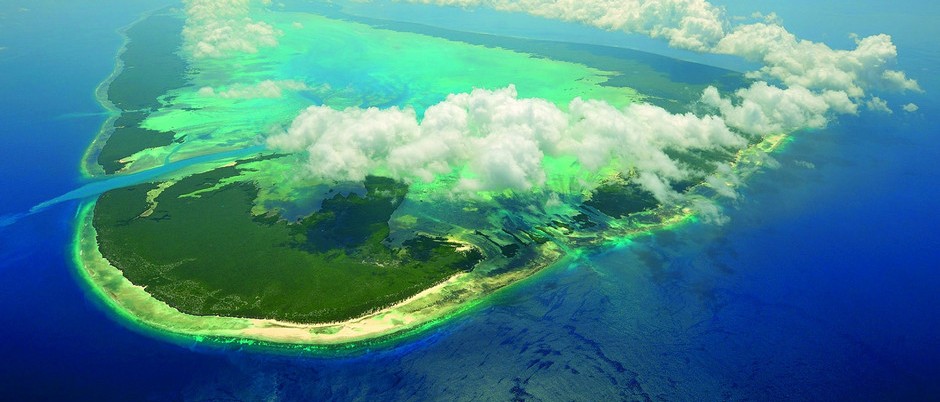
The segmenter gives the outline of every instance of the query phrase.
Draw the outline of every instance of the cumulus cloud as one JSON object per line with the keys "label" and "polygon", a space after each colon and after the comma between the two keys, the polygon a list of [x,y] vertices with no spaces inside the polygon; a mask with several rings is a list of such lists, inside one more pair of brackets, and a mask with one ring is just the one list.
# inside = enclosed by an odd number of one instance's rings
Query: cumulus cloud
{"label": "cumulus cloud", "polygon": [[736,188],[742,184],[740,179],[729,164],[723,163],[718,165],[716,171],[705,179],[705,183],[717,193],[718,195],[729,198],[736,199],[738,194],[737,193]]}
{"label": "cumulus cloud", "polygon": [[265,80],[258,83],[249,85],[241,84],[232,85],[222,89],[217,89],[210,87],[201,87],[197,93],[201,96],[234,99],[281,98],[284,91],[300,91],[310,89],[304,82],[292,80]]}
{"label": "cumulus cloud", "polygon": [[749,87],[740,89],[731,97],[722,97],[715,87],[708,87],[704,92],[701,99],[702,103],[718,110],[728,125],[749,134],[762,135],[785,133],[808,128],[821,128],[827,125],[831,113],[852,114],[857,113],[857,107],[843,91],[826,91],[822,93],[815,93],[805,88],[798,86],[782,89],[763,82],[756,82]]}
{"label": "cumulus cloud", "polygon": [[903,106],[904,111],[911,113],[915,112],[919,110],[919,106],[913,103],[909,103]]}
{"label": "cumulus cloud", "polygon": [[704,222],[718,225],[722,225],[728,222],[729,218],[724,214],[721,207],[713,200],[697,196],[699,197],[691,197],[688,201],[688,208],[694,212]]}
{"label": "cumulus cloud", "polygon": [[884,82],[888,83],[890,88],[905,90],[916,92],[923,92],[923,90],[916,81],[907,77],[903,71],[891,70],[887,70],[882,73],[882,76]]}
{"label": "cumulus cloud", "polygon": [[[278,46],[278,37],[283,33],[269,24],[251,18],[252,0],[184,0],[187,19],[183,32],[185,50],[197,58],[220,58],[236,52],[255,53],[261,48]],[[261,5],[270,5],[270,1],[262,0]]]}
{"label": "cumulus cloud", "polygon": [[871,97],[866,103],[866,107],[870,110],[877,112],[891,114],[893,113],[892,109],[888,106],[888,102],[878,97]]}
{"label": "cumulus cloud", "polygon": [[853,98],[861,98],[871,88],[887,88],[897,90],[921,90],[916,82],[907,78],[903,72],[889,69],[897,58],[897,50],[889,35],[880,34],[856,40],[856,48],[852,50],[834,50],[825,44],[799,39],[777,23],[755,23],[737,27],[719,42],[713,52],[731,54],[763,63],[764,67],[749,74],[753,78],[776,79],[790,86],[798,86],[813,90],[826,91],[841,91]]}
{"label": "cumulus cloud", "polygon": [[426,110],[420,122],[414,110],[394,108],[382,110],[376,108],[336,110],[323,106],[313,106],[302,112],[286,130],[269,137],[268,145],[275,150],[306,153],[306,170],[311,176],[322,179],[360,181],[368,174],[382,174],[408,181],[432,181],[440,175],[458,173],[460,177],[451,189],[459,193],[512,190],[525,191],[541,188],[547,180],[545,157],[575,157],[586,175],[606,168],[635,173],[635,181],[665,203],[678,197],[669,184],[696,174],[668,155],[668,151],[743,147],[747,142],[714,116],[698,117],[692,114],[674,115],[656,106],[637,104],[618,109],[604,102],[574,99],[565,111],[543,99],[519,99],[513,86],[495,91],[477,89],[470,93],[456,94]]}
{"label": "cumulus cloud", "polygon": [[543,17],[581,23],[605,29],[637,33],[667,40],[673,47],[703,52],[734,55],[762,63],[763,68],[749,74],[750,78],[779,81],[789,87],[800,87],[813,91],[841,91],[858,104],[869,89],[885,89],[902,91],[921,91],[918,83],[906,76],[904,72],[890,69],[896,62],[897,50],[889,35],[882,34],[856,39],[856,48],[851,50],[836,50],[823,43],[799,39],[785,28],[775,14],[766,15],[756,14],[751,18],[759,18],[759,22],[732,26],[731,19],[725,16],[723,10],[705,0],[621,1],[598,0],[409,0],[417,3],[460,6],[464,7],[481,6],[504,11],[521,12]]}
{"label": "cumulus cloud", "polygon": [[[449,189],[460,195],[483,191],[529,191],[542,189],[552,174],[547,158],[574,158],[577,162],[576,177],[591,177],[600,171],[629,173],[631,180],[667,204],[680,198],[671,184],[694,177],[701,179],[704,173],[692,171],[672,156],[679,152],[712,149],[739,149],[748,144],[746,138],[825,127],[835,115],[858,113],[860,108],[890,112],[886,101],[870,93],[877,90],[922,91],[918,83],[894,68],[898,52],[888,34],[857,38],[853,50],[834,49],[825,44],[800,39],[786,29],[775,14],[751,16],[759,22],[732,24],[721,9],[704,0],[674,0],[652,1],[630,0],[406,0],[416,3],[470,7],[479,6],[586,24],[605,29],[643,34],[668,41],[674,47],[709,53],[734,55],[763,64],[761,68],[746,75],[756,82],[731,94],[721,94],[712,86],[702,92],[700,114],[672,114],[659,107],[639,103],[621,109],[600,101],[575,99],[564,110],[543,99],[519,99],[514,88],[449,95],[446,100],[427,109],[422,119],[410,108],[336,110],[323,106],[308,107],[287,128],[269,136],[268,147],[281,151],[302,153],[306,158],[305,169],[310,176],[326,180],[361,181],[366,175],[379,174],[407,181],[433,181],[448,175]],[[733,198],[740,183],[729,165],[721,165],[703,181],[719,195]],[[721,221],[721,210],[711,201],[696,196],[685,203],[706,219]],[[558,202],[558,195],[553,193],[546,205]],[[902,107],[909,112],[917,110],[916,104]],[[586,190],[599,183],[582,183]]]}
{"label": "cumulus cloud", "polygon": [[577,98],[569,106],[570,114],[568,118],[571,127],[566,130],[561,151],[576,155],[581,165],[591,172],[610,165],[621,172],[635,172],[637,176],[635,181],[662,201],[670,201],[678,195],[671,189],[670,184],[687,178],[694,174],[670,157],[667,150],[715,149],[720,147],[739,148],[747,143],[744,139],[730,130],[719,117],[712,116],[698,117],[692,114],[672,114],[662,108],[645,104],[631,105],[621,110],[601,101],[583,101]]}
{"label": "cumulus cloud", "polygon": [[581,23],[604,29],[643,34],[667,40],[673,47],[695,50],[707,50],[723,37],[726,24],[721,17],[722,13],[719,8],[703,0],[670,0],[654,1],[632,0],[613,1],[607,0],[425,0],[408,0],[415,3],[468,7],[481,6],[509,12],[522,12],[541,17]]}

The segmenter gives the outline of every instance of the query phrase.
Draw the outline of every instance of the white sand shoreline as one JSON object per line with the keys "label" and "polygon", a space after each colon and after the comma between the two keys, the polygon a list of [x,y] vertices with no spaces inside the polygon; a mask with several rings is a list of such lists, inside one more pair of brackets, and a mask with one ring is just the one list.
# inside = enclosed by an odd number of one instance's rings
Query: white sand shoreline
{"label": "white sand shoreline", "polygon": [[[146,328],[170,335],[188,337],[196,342],[211,338],[235,341],[263,342],[277,345],[342,347],[402,336],[420,331],[466,310],[499,290],[533,275],[554,264],[565,263],[568,258],[561,245],[550,242],[538,246],[537,257],[523,268],[492,276],[472,272],[458,274],[399,303],[359,317],[341,322],[310,324],[294,323],[269,319],[256,319],[216,316],[197,316],[183,313],[150,295],[145,289],[130,282],[99,253],[93,219],[94,201],[81,206],[77,216],[77,226],[74,242],[74,257],[80,275],[94,292],[118,315]],[[584,240],[589,244],[601,245],[613,241],[676,226],[693,219],[692,210],[684,208],[658,211],[659,223],[613,228]],[[734,162],[736,174],[742,180],[759,170],[764,163],[766,154],[773,152],[786,142],[786,134],[771,137],[740,152]]]}
{"label": "white sand shoreline", "polygon": [[245,339],[280,344],[303,345],[344,345],[407,333],[446,318],[464,309],[473,302],[539,271],[562,257],[557,246],[547,243],[541,251],[542,257],[523,269],[490,277],[469,273],[460,273],[403,301],[360,317],[340,322],[306,324],[267,319],[258,319],[216,316],[198,316],[183,313],[150,295],[145,289],[130,282],[100,254],[92,221],[94,203],[89,203],[80,209],[76,234],[75,259],[82,278],[106,300],[107,305],[120,315],[146,327],[178,335]]}

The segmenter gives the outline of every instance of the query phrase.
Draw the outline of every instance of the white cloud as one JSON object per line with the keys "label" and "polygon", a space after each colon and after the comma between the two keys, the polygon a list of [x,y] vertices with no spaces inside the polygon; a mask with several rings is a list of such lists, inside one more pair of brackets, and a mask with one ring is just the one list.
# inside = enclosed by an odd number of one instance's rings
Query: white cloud
{"label": "white cloud", "polygon": [[[196,58],[220,58],[236,52],[255,53],[261,48],[277,46],[279,36],[283,34],[271,25],[251,18],[252,0],[184,0],[187,20],[183,30],[184,49]],[[262,5],[267,5],[270,1],[262,1]]]}
{"label": "white cloud", "polygon": [[414,111],[409,109],[403,110],[395,108],[382,110],[376,108],[336,110],[323,106],[312,106],[303,111],[292,123],[286,132],[270,137],[267,142],[270,147],[278,150],[292,152],[306,152],[309,162],[306,166],[312,176],[325,179],[359,181],[378,168],[387,158],[392,146],[414,140],[419,134],[418,125]]}
{"label": "white cloud", "polygon": [[[449,189],[459,193],[512,190],[527,191],[543,187],[551,173],[544,163],[547,157],[575,157],[584,178],[605,168],[632,173],[634,181],[665,203],[680,197],[669,185],[686,178],[702,176],[672,158],[669,151],[743,147],[746,142],[740,135],[765,135],[825,127],[835,114],[857,114],[860,106],[877,111],[891,111],[884,100],[869,93],[873,90],[921,91],[918,83],[894,68],[898,52],[889,35],[882,34],[856,39],[855,49],[842,50],[799,38],[784,28],[776,14],[754,16],[762,21],[734,26],[721,10],[704,0],[623,1],[603,0],[407,0],[417,3],[470,7],[481,6],[586,24],[605,29],[644,34],[666,40],[674,47],[712,53],[734,55],[762,63],[763,67],[747,75],[758,82],[724,97],[713,86],[704,90],[700,102],[718,115],[672,114],[655,106],[636,104],[620,109],[599,101],[574,99],[564,111],[544,99],[519,99],[512,87],[496,91],[476,90],[467,94],[452,94],[444,101],[427,109],[421,122],[412,109],[348,109],[340,111],[321,106],[308,108],[284,131],[271,135],[267,144],[276,150],[305,153],[308,174],[326,180],[361,180],[368,174],[379,174],[409,181],[431,181],[442,175],[459,174]],[[720,195],[735,198],[734,188],[740,184],[726,165],[704,181]],[[722,220],[719,208],[704,199],[692,199],[692,208],[710,219]],[[904,110],[918,110],[911,103]]]}
{"label": "white cloud", "polygon": [[323,106],[310,107],[300,114],[287,130],[271,136],[267,144],[275,150],[306,153],[306,171],[314,177],[327,180],[361,180],[368,174],[384,174],[397,179],[431,181],[440,175],[461,171],[461,177],[451,189],[459,193],[513,190],[526,191],[542,187],[546,181],[545,157],[575,156],[585,174],[591,174],[608,167],[637,173],[636,182],[664,201],[672,201],[678,196],[668,184],[700,172],[692,172],[668,155],[668,150],[713,149],[718,147],[739,148],[746,144],[745,140],[732,132],[715,115],[701,118],[691,114],[674,115],[656,106],[636,104],[620,109],[599,101],[572,100],[567,113],[544,99],[518,99],[514,87],[495,91],[475,90],[470,93],[451,95],[444,101],[427,109],[421,122],[412,109],[348,109],[340,111]]}
{"label": "white cloud", "polygon": [[919,106],[913,103],[909,103],[903,106],[904,111],[911,113],[915,112],[919,110]]}
{"label": "white cloud", "polygon": [[907,78],[903,72],[887,69],[897,57],[897,50],[889,35],[880,34],[856,40],[856,48],[852,50],[835,50],[824,44],[800,39],[776,23],[756,23],[737,27],[719,42],[713,52],[731,54],[764,63],[764,67],[749,74],[752,78],[776,79],[790,86],[798,86],[817,91],[841,91],[853,98],[863,97],[868,89],[885,88],[895,90],[919,90],[918,83]]}
{"label": "white cloud", "polygon": [[283,91],[300,91],[310,89],[304,82],[292,80],[265,80],[258,83],[249,85],[239,84],[229,86],[223,89],[217,89],[210,87],[203,87],[199,89],[197,93],[201,96],[208,97],[215,97],[233,99],[279,98],[283,97]]}
{"label": "white cloud", "polygon": [[857,108],[844,92],[828,91],[819,94],[799,86],[783,89],[771,86],[764,82],[757,82],[746,88],[738,89],[732,98],[723,98],[715,87],[709,87],[704,92],[702,98],[704,104],[715,108],[721,113],[727,125],[733,127],[749,134],[764,135],[786,133],[805,128],[821,128],[826,126],[831,113],[853,114],[857,112]]}
{"label": "white cloud", "polygon": [[924,92],[916,81],[907,77],[903,71],[887,70],[883,72],[882,77],[889,87],[904,90],[909,90],[915,92]]}
{"label": "white cloud", "polygon": [[893,112],[888,105],[887,101],[884,100],[878,97],[873,97],[866,101],[866,107],[870,110],[877,112],[883,113],[892,114]]}
{"label": "white cloud", "polygon": [[604,102],[575,99],[569,106],[571,126],[566,132],[562,151],[575,155],[586,170],[594,171],[612,164],[621,172],[635,171],[638,175],[636,181],[662,201],[668,201],[677,197],[668,184],[688,178],[691,173],[668,155],[667,150],[711,149],[722,147],[738,148],[745,145],[745,140],[730,131],[721,119],[714,116],[698,117],[690,113],[674,115],[659,107],[643,104],[635,104],[620,110]]}
{"label": "white cloud", "polygon": [[813,163],[808,161],[800,160],[794,160],[793,163],[797,166],[799,166],[808,169],[815,169],[816,167],[817,166]]}
{"label": "white cloud", "polygon": [[843,91],[854,101],[864,98],[869,89],[885,89],[901,91],[920,91],[920,86],[901,71],[889,69],[896,62],[897,50],[890,36],[882,34],[856,39],[856,48],[851,50],[835,50],[825,44],[800,39],[783,27],[776,14],[754,14],[761,22],[734,26],[721,9],[704,0],[623,1],[601,0],[408,0],[418,3],[467,7],[482,6],[504,11],[521,12],[548,18],[577,22],[605,29],[645,34],[655,38],[664,38],[674,47],[704,52],[734,55],[763,63],[763,68],[749,74],[752,78],[777,80],[791,87],[797,86],[813,91]]}
{"label": "white cloud", "polygon": [[688,201],[689,208],[704,222],[719,225],[725,224],[729,219],[723,212],[721,207],[713,200],[705,198],[699,196],[690,198]]}
{"label": "white cloud", "polygon": [[718,165],[715,172],[706,178],[705,183],[719,195],[727,198],[736,199],[738,195],[736,189],[736,188],[742,184],[741,180],[731,166],[725,163]]}
{"label": "white cloud", "polygon": [[468,7],[481,6],[509,12],[522,12],[542,17],[581,23],[604,29],[644,34],[652,37],[666,39],[673,47],[695,50],[707,50],[724,36],[725,23],[720,9],[704,0],[664,0],[658,1],[624,0],[619,1],[601,0],[408,0],[415,3]]}

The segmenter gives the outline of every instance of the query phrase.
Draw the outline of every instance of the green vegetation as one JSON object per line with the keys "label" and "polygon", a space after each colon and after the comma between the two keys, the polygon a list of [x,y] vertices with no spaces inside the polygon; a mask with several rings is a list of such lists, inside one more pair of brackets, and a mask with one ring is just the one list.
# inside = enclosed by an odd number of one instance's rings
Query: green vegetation
{"label": "green vegetation", "polygon": [[[678,216],[635,183],[630,171],[609,179],[589,195],[562,182],[577,180],[564,176],[557,192],[505,193],[467,200],[427,196],[445,181],[408,185],[383,177],[368,177],[360,186],[300,180],[294,156],[270,155],[200,173],[178,173],[172,180],[109,191],[99,198],[92,217],[99,251],[118,274],[172,308],[191,315],[273,319],[302,323],[345,321],[405,300],[461,272],[474,272],[450,283],[460,285],[427,303],[452,303],[468,294],[486,294],[557,259],[557,249],[572,250],[628,234],[641,225],[664,224]],[[621,107],[641,99],[683,113],[708,84],[727,91],[744,85],[744,78],[732,72],[623,49],[462,33],[411,24],[348,18],[369,26],[308,15],[271,15],[272,23],[286,32],[278,47],[225,60],[193,59],[191,69],[179,54],[181,18],[158,13],[129,28],[123,72],[114,78],[107,95],[122,112],[97,157],[106,174],[122,170],[128,157],[136,155],[127,170],[145,169],[168,161],[251,144],[273,127],[284,126],[306,105],[322,103],[332,107],[413,106],[419,114],[448,94],[515,84],[523,97],[542,97],[563,108],[574,96],[602,100]],[[672,187],[683,193],[737,155],[721,150],[669,153],[699,175]],[[285,90],[278,98],[206,96],[195,89],[208,86],[217,90],[248,88],[264,80],[304,82],[306,90]],[[560,160],[554,165],[562,173],[571,161]],[[350,69],[350,65],[371,67],[366,71]],[[486,282],[503,274],[513,278]],[[304,31],[292,27],[301,20]],[[604,171],[597,179],[617,173]]]}
{"label": "green vegetation", "polygon": [[145,117],[144,112],[125,112],[114,122],[114,131],[98,155],[98,160],[106,173],[111,174],[121,169],[125,164],[122,159],[144,149],[162,146],[172,143],[174,139],[174,132],[161,132],[145,129],[138,127]]}
{"label": "green vegetation", "polygon": [[155,183],[111,191],[102,195],[96,206],[94,218],[101,253],[133,283],[145,287],[149,293],[186,313],[197,315],[219,315],[252,318],[270,318],[303,323],[338,321],[352,318],[408,298],[459,272],[472,269],[483,257],[477,249],[459,250],[462,245],[442,239],[419,235],[396,249],[383,243],[389,231],[387,222],[408,188],[390,179],[371,177],[366,181],[367,195],[336,196],[323,202],[322,209],[297,222],[288,222],[275,216],[252,216],[250,211],[258,190],[252,182],[236,180],[228,184],[220,183],[223,179],[237,178],[240,169],[233,166],[187,177],[167,187],[155,199],[156,206],[148,204],[146,193],[159,190]]}
{"label": "green vegetation", "polygon": [[658,201],[654,198],[652,194],[644,190],[638,185],[632,182],[626,183],[607,183],[597,188],[592,195],[591,199],[585,202],[584,205],[594,208],[606,215],[616,219],[624,217],[636,212],[640,212],[652,209],[659,205]]}
{"label": "green vegetation", "polygon": [[182,45],[182,37],[180,33],[185,21],[178,16],[166,14],[156,14],[140,21],[127,29],[126,34],[130,39],[121,55],[124,67],[121,73],[112,81],[108,91],[108,98],[117,107],[126,111],[154,109],[161,105],[158,99],[170,90],[178,88],[186,84],[185,75],[187,64],[177,53]]}
{"label": "green vegetation", "polygon": [[181,31],[184,21],[176,15],[156,14],[135,24],[127,30],[126,34],[130,39],[121,55],[123,69],[110,83],[107,94],[109,99],[123,114],[114,122],[114,129],[98,156],[98,162],[108,174],[118,171],[126,164],[119,161],[144,149],[169,145],[174,141],[174,133],[148,130],[139,127],[147,115],[161,106],[160,98],[168,91],[184,86],[187,63],[177,54],[182,43]]}

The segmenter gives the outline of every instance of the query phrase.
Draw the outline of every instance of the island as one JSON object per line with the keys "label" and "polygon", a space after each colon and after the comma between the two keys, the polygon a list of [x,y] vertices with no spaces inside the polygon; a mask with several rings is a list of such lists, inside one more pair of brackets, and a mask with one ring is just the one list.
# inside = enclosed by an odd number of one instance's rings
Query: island
{"label": "island", "polygon": [[[412,117],[417,131],[440,106],[497,96],[564,116],[585,105],[624,110],[634,104],[696,122],[696,101],[708,86],[727,93],[747,85],[748,79],[731,71],[620,48],[495,36],[345,15],[333,9],[269,11],[258,17],[277,34],[278,45],[235,53],[225,58],[193,56],[184,39],[190,23],[182,10],[162,10],[147,15],[123,31],[126,38],[113,74],[98,90],[99,100],[112,114],[87,152],[82,170],[90,177],[131,177],[138,172],[165,168],[159,176],[106,192],[79,210],[74,253],[80,276],[110,309],[128,322],[176,339],[326,350],[360,348],[417,335],[486,301],[488,296],[550,267],[574,263],[588,250],[614,246],[654,230],[665,230],[703,217],[701,206],[761,167],[767,154],[785,143],[786,135],[751,136],[729,132],[730,141],[684,147],[664,146],[659,156],[682,168],[680,176],[655,195],[641,161],[616,161],[589,170],[578,156],[541,152],[540,173],[524,191],[480,185],[487,173],[476,161],[428,168],[435,173],[416,178],[383,164],[358,177],[343,166],[346,178],[329,178],[315,166],[329,161],[270,140],[302,129],[298,116],[367,113]],[[388,156],[371,150],[370,160]],[[592,118],[586,114],[563,125]]]}

